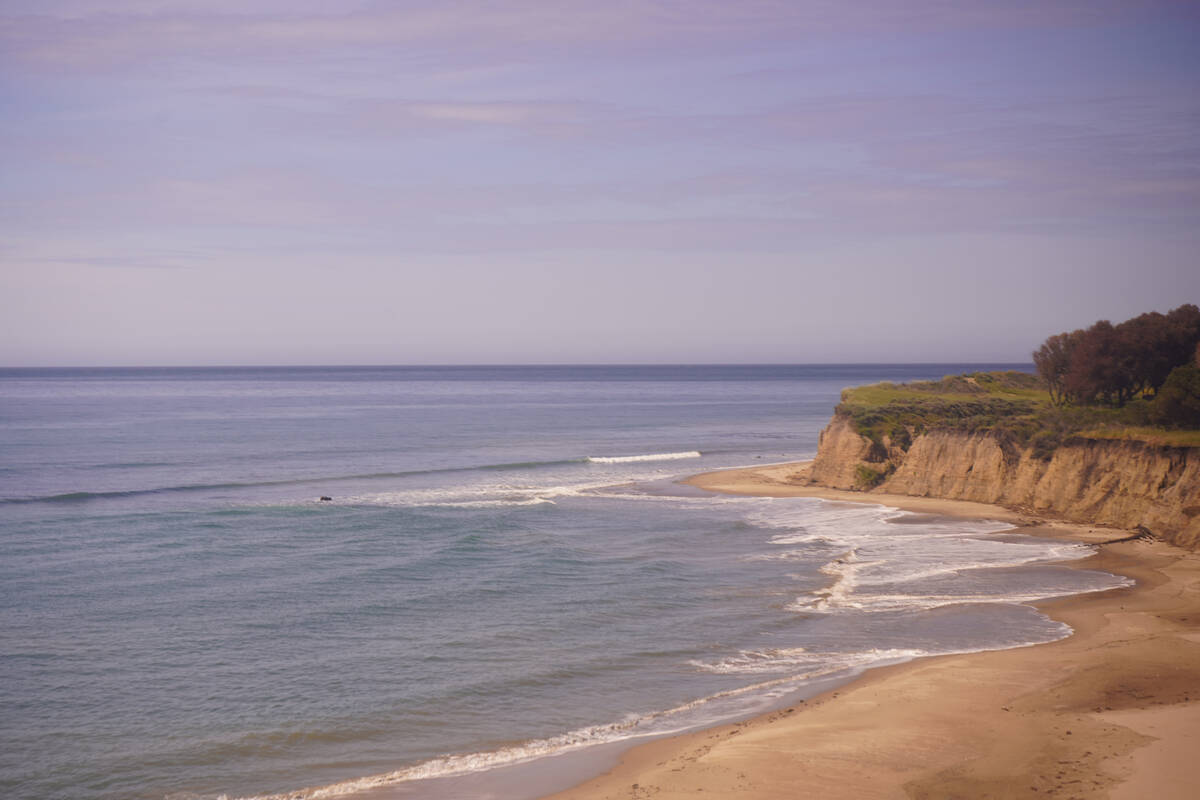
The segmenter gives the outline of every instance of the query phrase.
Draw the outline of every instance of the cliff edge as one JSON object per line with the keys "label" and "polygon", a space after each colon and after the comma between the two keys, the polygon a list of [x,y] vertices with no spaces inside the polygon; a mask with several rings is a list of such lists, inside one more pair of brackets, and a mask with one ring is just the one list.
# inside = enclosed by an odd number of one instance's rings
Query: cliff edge
{"label": "cliff edge", "polygon": [[991,503],[1077,522],[1132,529],[1141,526],[1160,539],[1191,549],[1200,549],[1200,447],[1156,444],[1142,441],[1072,437],[1050,450],[1016,442],[999,431],[972,431],[938,428],[893,430],[892,434],[869,438],[861,434],[851,415],[840,408],[822,434],[809,479],[812,484],[833,488]]}

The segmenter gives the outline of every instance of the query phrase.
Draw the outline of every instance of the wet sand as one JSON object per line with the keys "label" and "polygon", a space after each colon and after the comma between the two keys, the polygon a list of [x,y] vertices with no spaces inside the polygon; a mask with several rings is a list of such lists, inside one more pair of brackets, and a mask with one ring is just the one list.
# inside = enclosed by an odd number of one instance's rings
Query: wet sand
{"label": "wet sand", "polygon": [[555,800],[594,800],[624,798],[877,798],[1088,798],[1192,800],[1200,786],[1200,759],[1193,757],[1200,742],[1200,554],[1145,540],[1111,542],[1131,532],[1037,520],[995,505],[827,490],[793,484],[804,465],[788,464],[706,473],[687,481],[709,491],[770,496],[811,496],[895,506],[909,511],[1008,520],[1028,533],[1097,543],[1098,554],[1070,564],[1135,577],[1135,587],[1038,603],[1047,614],[1072,626],[1076,634],[1059,642],[1011,650],[928,658],[871,671],[836,690],[750,721],[658,740],[630,749],[611,771],[551,797]]}

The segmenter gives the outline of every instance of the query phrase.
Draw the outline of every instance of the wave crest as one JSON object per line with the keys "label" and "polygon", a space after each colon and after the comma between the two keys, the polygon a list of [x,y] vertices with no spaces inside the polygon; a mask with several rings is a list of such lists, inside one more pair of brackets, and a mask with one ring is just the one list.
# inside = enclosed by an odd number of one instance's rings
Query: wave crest
{"label": "wave crest", "polygon": [[701,457],[701,453],[697,451],[685,451],[679,452],[622,456],[590,456],[586,458],[586,462],[606,464],[674,460],[696,458]]}

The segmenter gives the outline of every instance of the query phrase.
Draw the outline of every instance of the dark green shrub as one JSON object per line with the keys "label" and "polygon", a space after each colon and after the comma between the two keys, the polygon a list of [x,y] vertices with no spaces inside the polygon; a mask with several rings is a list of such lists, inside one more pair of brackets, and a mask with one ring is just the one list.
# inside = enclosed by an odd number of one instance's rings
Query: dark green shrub
{"label": "dark green shrub", "polygon": [[1150,406],[1150,415],[1153,421],[1160,425],[1175,428],[1200,428],[1200,368],[1188,365],[1175,368],[1169,375]]}
{"label": "dark green shrub", "polygon": [[1140,397],[1129,402],[1121,411],[1120,418],[1123,423],[1130,426],[1145,426],[1154,424],[1153,415],[1154,402]]}
{"label": "dark green shrub", "polygon": [[888,458],[888,452],[886,447],[879,441],[873,440],[864,460],[871,462],[885,462]]}
{"label": "dark green shrub", "polygon": [[1030,445],[1033,457],[1049,462],[1062,441],[1060,433],[1054,430],[1039,430],[1030,437]]}
{"label": "dark green shrub", "polygon": [[882,483],[888,473],[888,470],[877,470],[860,463],[855,470],[855,483],[858,488],[864,490],[868,490]]}
{"label": "dark green shrub", "polygon": [[889,432],[889,438],[893,446],[897,447],[902,451],[906,452],[911,447],[912,441],[912,437],[908,429],[905,425],[897,423],[893,426]]}

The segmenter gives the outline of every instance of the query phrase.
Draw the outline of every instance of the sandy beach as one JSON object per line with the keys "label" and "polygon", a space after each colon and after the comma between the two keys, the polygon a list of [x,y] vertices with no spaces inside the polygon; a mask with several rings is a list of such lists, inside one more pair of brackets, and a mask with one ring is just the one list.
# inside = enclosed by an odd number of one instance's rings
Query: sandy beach
{"label": "sandy beach", "polygon": [[749,721],[655,741],[628,750],[615,769],[555,796],[554,800],[697,797],[776,798],[1089,798],[1191,800],[1200,785],[1200,764],[1191,758],[1200,742],[1200,554],[1145,540],[1121,541],[1129,532],[1039,520],[996,506],[933,499],[831,491],[791,483],[804,464],[783,464],[702,474],[687,483],[710,491],[767,496],[807,496],[890,505],[914,512],[1007,520],[1029,533],[1099,544],[1097,555],[1071,564],[1133,577],[1135,587],[1044,602],[1038,608],[1073,627],[1075,635],[1054,643],[1010,650],[928,658],[872,671],[835,691]]}

